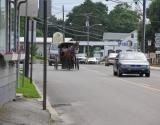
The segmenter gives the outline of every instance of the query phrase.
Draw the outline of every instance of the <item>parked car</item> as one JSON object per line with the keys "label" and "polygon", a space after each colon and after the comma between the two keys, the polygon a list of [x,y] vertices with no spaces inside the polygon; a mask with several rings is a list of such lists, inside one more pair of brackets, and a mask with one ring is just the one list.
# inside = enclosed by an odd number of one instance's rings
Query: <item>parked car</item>
{"label": "parked car", "polygon": [[150,77],[150,66],[148,61],[145,55],[141,52],[125,52],[123,53],[119,53],[116,58],[115,61],[115,63],[113,67],[113,73],[114,75],[118,75],[119,77],[123,75],[124,74],[140,74],[138,75],[143,76],[144,73],[146,77]]}
{"label": "parked car", "polygon": [[84,53],[78,53],[80,54],[76,54],[77,59],[78,59],[80,64],[86,64],[87,62],[87,55]]}
{"label": "parked car", "polygon": [[96,57],[90,57],[89,59],[88,57],[87,63],[90,64],[98,64],[98,59],[97,61]]}
{"label": "parked car", "polygon": [[119,54],[117,53],[110,53],[106,59],[105,62],[105,66],[114,65],[116,56]]}

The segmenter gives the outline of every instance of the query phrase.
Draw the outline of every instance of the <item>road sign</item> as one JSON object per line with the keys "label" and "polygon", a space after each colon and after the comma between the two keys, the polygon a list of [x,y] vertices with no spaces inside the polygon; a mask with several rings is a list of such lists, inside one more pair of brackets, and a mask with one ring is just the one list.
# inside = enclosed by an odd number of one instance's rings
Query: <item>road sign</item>
{"label": "road sign", "polygon": [[160,54],[160,51],[157,51],[154,53],[159,54]]}
{"label": "road sign", "polygon": [[155,47],[158,48],[160,48],[160,41],[159,43],[155,43]]}
{"label": "road sign", "polygon": [[157,37],[160,37],[160,33],[155,33],[156,38]]}
{"label": "road sign", "polygon": [[160,37],[156,37],[155,40],[156,43],[160,43]]}

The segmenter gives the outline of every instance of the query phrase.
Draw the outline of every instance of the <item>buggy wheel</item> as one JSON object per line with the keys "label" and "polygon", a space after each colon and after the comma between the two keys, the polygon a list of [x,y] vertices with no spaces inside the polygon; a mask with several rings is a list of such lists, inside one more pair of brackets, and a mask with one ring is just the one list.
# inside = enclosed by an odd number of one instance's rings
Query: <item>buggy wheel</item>
{"label": "buggy wheel", "polygon": [[76,59],[76,67],[79,71],[79,61],[80,60]]}
{"label": "buggy wheel", "polygon": [[57,71],[58,67],[58,60],[57,57],[54,65],[54,67]]}
{"label": "buggy wheel", "polygon": [[50,61],[48,62],[49,66],[52,66],[52,62]]}

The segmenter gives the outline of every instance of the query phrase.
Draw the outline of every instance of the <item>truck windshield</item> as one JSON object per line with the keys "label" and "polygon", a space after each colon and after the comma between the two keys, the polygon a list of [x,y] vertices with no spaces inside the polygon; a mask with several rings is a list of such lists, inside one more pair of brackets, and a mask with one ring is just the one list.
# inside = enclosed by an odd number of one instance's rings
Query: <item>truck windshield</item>
{"label": "truck windshield", "polygon": [[50,50],[58,50],[58,45],[54,44],[52,44],[50,48]]}

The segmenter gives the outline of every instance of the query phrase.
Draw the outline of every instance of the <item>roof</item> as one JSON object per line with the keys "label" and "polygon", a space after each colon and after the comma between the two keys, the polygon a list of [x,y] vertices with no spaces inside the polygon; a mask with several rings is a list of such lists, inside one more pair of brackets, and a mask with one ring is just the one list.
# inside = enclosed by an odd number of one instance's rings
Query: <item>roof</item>
{"label": "roof", "polygon": [[[36,43],[43,43],[44,39],[43,41],[43,37],[36,37]],[[52,37],[48,37],[47,39],[47,43],[52,43]],[[65,38],[65,42],[69,42],[72,41],[72,38]],[[20,37],[20,42],[24,42],[24,37]]]}
{"label": "roof", "polygon": [[131,33],[115,33],[109,32],[105,32],[103,36],[103,40],[114,40],[112,41],[116,40],[114,41],[119,40],[123,40],[127,37],[130,36]]}

